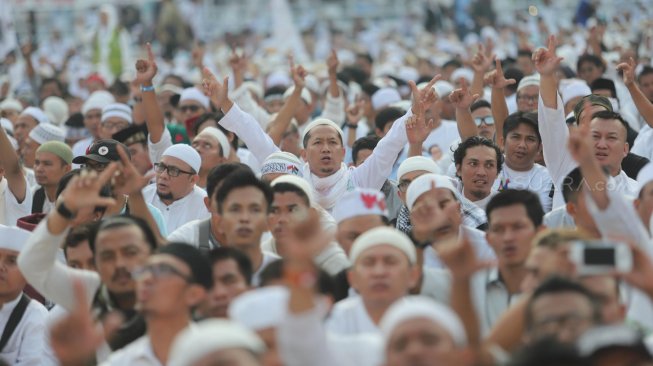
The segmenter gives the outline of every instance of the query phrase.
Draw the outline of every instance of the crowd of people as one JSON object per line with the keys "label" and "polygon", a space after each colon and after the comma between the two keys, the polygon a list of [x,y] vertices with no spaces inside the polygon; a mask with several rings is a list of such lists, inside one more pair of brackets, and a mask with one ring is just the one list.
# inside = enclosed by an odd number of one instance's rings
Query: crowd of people
{"label": "crowd of people", "polygon": [[[0,118],[0,364],[15,365],[291,366],[562,365],[586,366],[653,365],[653,96],[653,70],[648,22],[635,1],[606,19],[602,2],[581,0],[574,16],[556,18],[555,5],[548,1],[508,25],[488,1],[425,2],[416,24],[398,26],[394,32],[356,23],[352,34],[331,28],[325,52],[321,27],[299,34],[287,26],[290,53],[269,46],[282,39],[246,32],[192,45],[198,31],[173,1],[162,1],[158,36],[139,45],[111,5],[100,7],[98,29],[88,36],[86,51],[62,55],[56,44],[27,45],[9,52],[3,63]],[[174,56],[183,46],[193,51],[189,65]]]}

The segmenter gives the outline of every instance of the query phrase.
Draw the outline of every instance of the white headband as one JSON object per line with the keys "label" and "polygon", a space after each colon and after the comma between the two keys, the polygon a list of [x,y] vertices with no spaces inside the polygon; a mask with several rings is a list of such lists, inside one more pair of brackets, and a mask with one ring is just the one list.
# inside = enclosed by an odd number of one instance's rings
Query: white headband
{"label": "white headband", "polygon": [[275,174],[279,173],[284,174],[290,174],[303,177],[302,168],[302,163],[296,156],[291,153],[285,152],[276,152],[271,154],[266,158],[261,167],[261,176],[268,174]]}
{"label": "white headband", "polygon": [[194,87],[190,87],[192,88],[187,88],[182,91],[180,95],[179,103],[188,100],[192,100],[197,102],[201,104],[205,109],[209,109],[210,102],[209,98],[205,95],[198,89]]}
{"label": "white headband", "polygon": [[350,218],[367,215],[377,215],[387,217],[388,213],[386,206],[385,195],[378,190],[362,188],[357,187],[353,190],[345,193],[338,201],[335,206],[333,212],[333,216],[338,224]]}
{"label": "white headband", "polygon": [[211,137],[217,140],[220,146],[222,151],[223,157],[228,158],[230,154],[231,148],[229,141],[226,135],[219,129],[215,127],[210,126],[203,129],[196,137],[204,135]]}
{"label": "white headband", "polygon": [[10,226],[0,225],[0,249],[13,250],[11,251],[21,252],[31,233],[25,230],[21,229],[17,227]]}
{"label": "white headband", "polygon": [[561,97],[563,101],[563,104],[567,104],[571,100],[577,97],[583,97],[593,93],[590,88],[585,81],[577,81],[573,81],[567,84],[561,91]]}
{"label": "white headband", "polygon": [[45,142],[52,141],[56,141],[65,142],[65,133],[63,129],[59,127],[52,124],[39,124],[31,130],[28,136],[33,141],[40,145],[44,144]]}
{"label": "white headband", "polygon": [[355,264],[358,257],[365,251],[371,248],[381,245],[390,245],[402,251],[408,258],[411,264],[416,264],[416,253],[415,248],[412,242],[405,234],[398,230],[393,228],[384,226],[371,229],[358,237],[354,242],[350,250],[349,256],[351,264]]}
{"label": "white headband", "polygon": [[411,210],[418,198],[423,194],[430,190],[433,182],[436,188],[445,188],[450,190],[458,200],[458,192],[449,177],[435,174],[424,174],[411,182],[406,193],[406,203],[409,210]]}
{"label": "white headband", "polygon": [[294,175],[286,174],[274,179],[271,183],[271,188],[278,184],[283,183],[290,184],[295,186],[300,189],[305,193],[308,198],[309,206],[312,206],[314,202],[314,197],[313,190],[307,181],[304,179]]}
{"label": "white headband", "polygon": [[21,115],[28,115],[35,119],[39,124],[44,123],[49,123],[49,121],[46,114],[39,108],[33,107],[31,106],[26,108],[22,111]]}
{"label": "white headband", "polygon": [[420,171],[426,171],[430,173],[437,174],[442,174],[441,170],[434,161],[430,158],[425,157],[421,156],[416,156],[408,158],[401,163],[397,171],[397,177],[399,181],[406,174],[411,172]]}
{"label": "white headband", "polygon": [[254,331],[277,327],[284,319],[287,313],[289,293],[286,287],[278,286],[269,286],[249,291],[242,294],[235,298],[229,305],[228,314],[229,318]]}
{"label": "white headband", "polygon": [[120,103],[114,103],[106,105],[102,110],[101,122],[105,122],[109,118],[116,117],[125,120],[130,124],[133,122],[132,117],[132,110],[128,105]]}
{"label": "white headband", "polygon": [[517,92],[518,92],[524,88],[530,86],[535,86],[539,87],[540,83],[540,76],[539,74],[535,74],[533,75],[525,76],[525,77],[521,79],[519,83],[517,88]]}
{"label": "white headband", "polygon": [[195,149],[188,145],[184,144],[176,144],[167,148],[161,156],[168,156],[176,158],[181,160],[187,164],[198,174],[201,166],[201,158],[199,154]]}
{"label": "white headband", "polygon": [[[304,144],[305,137],[312,129],[318,126],[324,125],[329,126],[334,128],[339,135],[344,145],[344,134],[341,128],[337,124],[330,120],[325,118],[318,118],[309,123],[306,127],[302,135],[302,143]],[[306,149],[306,144],[302,146]]]}

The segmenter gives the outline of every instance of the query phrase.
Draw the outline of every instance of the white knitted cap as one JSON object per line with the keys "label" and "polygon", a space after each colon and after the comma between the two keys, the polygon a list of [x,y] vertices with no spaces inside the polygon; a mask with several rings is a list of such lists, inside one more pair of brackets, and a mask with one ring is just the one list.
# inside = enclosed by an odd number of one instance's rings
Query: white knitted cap
{"label": "white knitted cap", "polygon": [[421,156],[414,156],[406,159],[401,163],[397,171],[397,177],[399,181],[406,173],[417,171],[426,171],[430,173],[437,174],[443,173],[436,163],[430,158],[425,157]]}
{"label": "white knitted cap", "polygon": [[371,98],[371,103],[374,110],[380,110],[387,106],[400,101],[401,100],[401,96],[397,90],[394,88],[385,87],[380,89],[373,94]]}
{"label": "white knitted cap", "polygon": [[349,256],[351,264],[355,264],[358,257],[365,251],[371,248],[381,245],[390,245],[402,251],[407,256],[410,263],[415,265],[416,261],[416,253],[415,248],[411,240],[402,232],[394,228],[384,226],[380,227],[374,228],[360,235],[354,242],[350,250]]}
{"label": "white knitted cap", "polygon": [[434,84],[434,88],[439,98],[442,99],[447,97],[455,90],[454,85],[444,80],[439,80]]}
{"label": "white knitted cap", "polygon": [[107,91],[103,90],[99,90],[94,92],[89,96],[85,102],[82,107],[82,114],[85,115],[91,110],[96,109],[102,110],[106,106],[116,101],[112,94]]}
{"label": "white knitted cap", "polygon": [[517,92],[518,92],[524,88],[530,86],[538,86],[539,88],[540,82],[540,75],[538,74],[532,74],[534,75],[529,75],[522,78],[519,83],[517,88]]}
{"label": "white knitted cap", "polygon": [[199,154],[195,149],[188,145],[184,144],[176,144],[167,148],[161,156],[168,156],[176,158],[181,160],[186,163],[197,173],[199,172],[201,165],[201,158]]}
{"label": "white knitted cap", "polygon": [[45,123],[38,125],[29,132],[29,138],[33,141],[41,145],[49,141],[56,141],[65,142],[65,131],[61,128],[52,124]]}
{"label": "white knitted cap", "polygon": [[66,121],[69,116],[69,110],[68,105],[62,98],[55,96],[50,96],[43,101],[43,106],[44,112],[48,115],[49,119],[54,125],[61,126]]}
{"label": "white knitted cap", "polygon": [[0,249],[12,250],[13,251],[21,252],[25,244],[31,233],[25,230],[21,229],[17,227],[10,226],[0,225]]}
{"label": "white knitted cap", "polygon": [[397,301],[386,311],[381,320],[380,324],[380,328],[386,343],[389,341],[395,329],[404,321],[415,319],[426,319],[432,321],[446,330],[452,338],[455,344],[460,347],[464,347],[467,343],[466,333],[462,323],[458,316],[452,309],[429,298],[424,296],[408,296]]}
{"label": "white knitted cap", "polygon": [[191,366],[201,359],[218,351],[230,349],[245,349],[256,354],[260,354],[264,353],[266,348],[263,342],[256,333],[233,321],[224,319],[207,319],[186,328],[176,337],[171,347],[168,363],[168,366]]}
{"label": "white knitted cap", "polygon": [[103,122],[110,118],[114,117],[119,118],[125,120],[130,124],[133,122],[132,117],[132,112],[131,107],[125,104],[119,103],[112,103],[105,106],[102,110],[102,114],[101,121]]}
{"label": "white knitted cap", "polygon": [[339,199],[334,208],[333,215],[337,223],[339,223],[350,218],[367,215],[377,215],[387,217],[388,213],[386,205],[385,196],[381,191],[377,190],[356,187],[354,190],[347,192]]}
{"label": "white knitted cap", "polygon": [[[336,130],[340,136],[342,142],[344,143],[344,134],[341,128],[337,124],[330,120],[325,118],[318,118],[309,123],[304,130],[302,137],[302,144],[304,143],[305,137],[312,129],[318,126],[324,125],[332,127]],[[302,146],[306,149],[306,144]]]}
{"label": "white knitted cap", "polygon": [[192,88],[187,88],[182,91],[180,95],[179,102],[180,103],[187,100],[192,100],[197,102],[201,104],[205,109],[209,109],[210,102],[209,98],[201,91],[194,87],[190,87]]}
{"label": "white knitted cap", "polygon": [[563,101],[563,104],[567,104],[571,100],[577,97],[583,97],[588,95],[592,93],[590,88],[585,81],[581,80],[575,80],[568,83],[561,91],[561,97]]}
{"label": "white knitted cap", "polygon": [[423,194],[430,190],[433,182],[436,188],[444,188],[449,189],[457,198],[458,196],[457,191],[450,178],[444,175],[432,174],[424,174],[411,182],[406,193],[406,203],[409,210],[411,210],[417,199]]}
{"label": "white knitted cap", "polygon": [[30,106],[30,107],[25,108],[21,113],[21,115],[27,115],[35,119],[39,124],[44,123],[48,123],[50,122],[46,114],[39,108]]}
{"label": "white knitted cap", "polygon": [[275,179],[271,182],[271,188],[280,183],[284,183],[293,185],[297,187],[303,191],[307,196],[309,201],[309,205],[312,206],[314,202],[314,197],[313,190],[307,181],[304,179],[294,175],[287,174],[280,176]]}
{"label": "white knitted cap", "polygon": [[222,151],[223,157],[227,158],[230,156],[231,148],[229,141],[226,135],[219,129],[215,127],[210,126],[203,129],[196,137],[203,136],[207,136],[216,140],[220,146]]}
{"label": "white knitted cap", "polygon": [[229,305],[228,314],[229,318],[254,331],[277,327],[284,319],[287,313],[289,293],[286,287],[278,286],[268,286],[245,292],[234,299]]}

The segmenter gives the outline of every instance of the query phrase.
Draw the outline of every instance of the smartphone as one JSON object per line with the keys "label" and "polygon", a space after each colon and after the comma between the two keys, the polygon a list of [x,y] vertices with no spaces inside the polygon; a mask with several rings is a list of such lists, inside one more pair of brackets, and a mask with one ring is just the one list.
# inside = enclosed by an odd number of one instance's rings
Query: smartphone
{"label": "smartphone", "polygon": [[576,265],[577,275],[599,275],[614,272],[626,273],[632,271],[633,261],[632,251],[629,246],[624,243],[604,241],[574,241],[571,245],[569,256],[570,260]]}

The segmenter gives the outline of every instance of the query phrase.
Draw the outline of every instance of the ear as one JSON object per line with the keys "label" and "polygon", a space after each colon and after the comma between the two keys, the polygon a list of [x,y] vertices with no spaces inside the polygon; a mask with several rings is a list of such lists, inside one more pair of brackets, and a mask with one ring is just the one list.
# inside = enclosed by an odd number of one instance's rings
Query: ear
{"label": "ear", "polygon": [[211,211],[210,202],[210,201],[209,197],[204,197],[203,200],[204,204],[208,211]]}
{"label": "ear", "polygon": [[300,154],[303,161],[307,161],[307,153],[306,149],[302,148]]}
{"label": "ear", "polygon": [[347,271],[347,279],[349,283],[351,288],[357,289],[358,285],[357,276],[353,273],[355,269],[351,268],[348,270]]}
{"label": "ear", "polygon": [[194,307],[198,305],[206,298],[207,294],[207,290],[201,286],[196,284],[193,284],[186,289],[185,294],[185,301],[188,307],[190,308]]}
{"label": "ear", "polygon": [[193,175],[191,179],[194,184],[197,184],[199,181],[199,174],[194,174],[196,175]]}
{"label": "ear", "polygon": [[419,282],[421,274],[420,267],[417,265],[412,265],[410,269],[410,275],[409,279],[410,283],[409,282],[410,289],[412,289],[416,287]]}
{"label": "ear", "polygon": [[638,210],[640,205],[641,205],[641,200],[638,198],[636,198],[633,202],[635,209]]}
{"label": "ear", "polygon": [[382,136],[383,132],[383,131],[377,128],[375,128],[375,131],[374,129],[376,136],[380,136],[378,137]]}
{"label": "ear", "polygon": [[629,143],[627,142],[625,142],[624,147],[624,157],[629,153],[630,149]]}
{"label": "ear", "polygon": [[456,171],[456,175],[459,177],[461,177],[461,164],[455,164]]}

